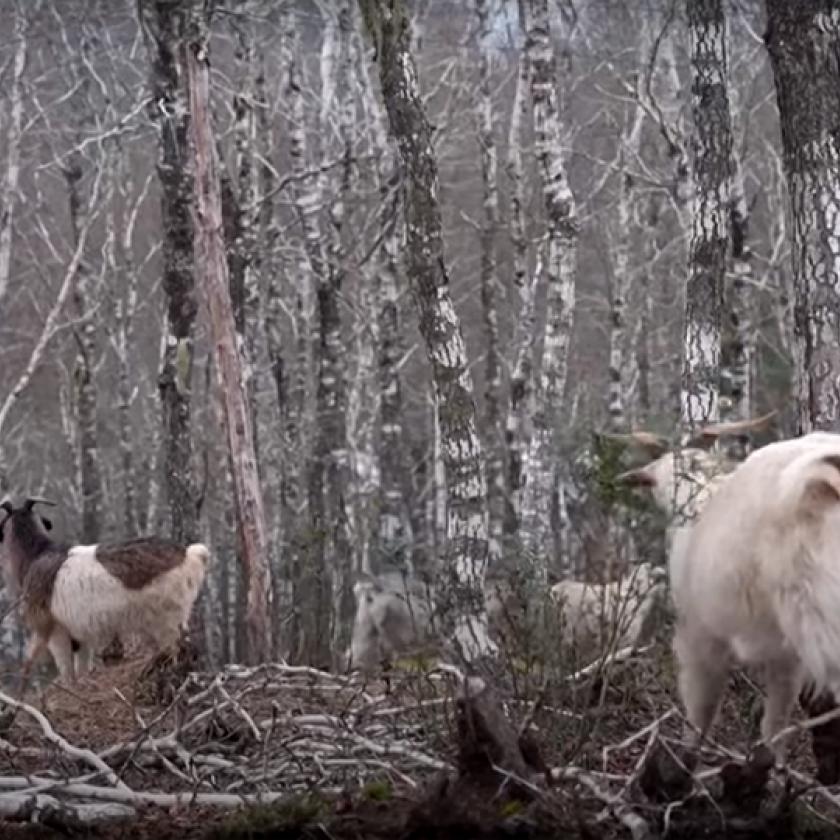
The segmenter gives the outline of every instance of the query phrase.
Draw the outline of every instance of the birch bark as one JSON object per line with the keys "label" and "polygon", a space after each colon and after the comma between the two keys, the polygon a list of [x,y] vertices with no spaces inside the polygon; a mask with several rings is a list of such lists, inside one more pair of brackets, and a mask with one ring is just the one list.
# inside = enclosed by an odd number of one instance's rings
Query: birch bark
{"label": "birch bark", "polygon": [[396,138],[403,167],[408,274],[432,371],[440,419],[442,456],[446,471],[447,498],[447,547],[445,592],[453,596],[454,642],[467,662],[496,649],[488,634],[483,588],[487,557],[487,495],[473,397],[473,390],[460,323],[449,292],[449,279],[444,257],[437,166],[433,150],[431,128],[423,106],[412,52],[409,21],[403,0],[386,0],[380,3],[362,0],[363,14],[376,44],[382,90],[392,132]]}
{"label": "birch bark", "polygon": [[724,286],[727,261],[728,236],[727,213],[732,140],[727,90],[727,54],[725,17],[721,0],[689,0],[688,17],[691,42],[694,129],[693,136],[695,195],[684,330],[684,353],[681,389],[682,422],[684,430],[693,431],[698,425],[719,419],[721,343]]}
{"label": "birch bark", "polygon": [[545,265],[546,290],[546,321],[541,364],[539,391],[533,416],[533,433],[528,449],[526,482],[523,505],[521,533],[523,552],[537,580],[546,580],[551,542],[551,503],[557,465],[556,438],[566,383],[574,306],[578,231],[577,212],[562,154],[562,129],[555,91],[556,65],[552,47],[547,0],[529,0],[526,48],[530,67],[530,83],[534,122],[535,149],[547,221],[547,253]]}
{"label": "birch bark", "polygon": [[773,68],[781,127],[784,168],[787,180],[793,238],[794,356],[795,401],[798,407],[798,432],[804,433],[814,429],[840,431],[840,383],[836,372],[840,369],[840,69],[837,56],[840,51],[840,18],[836,6],[815,0],[766,0],[768,25],[765,37]]}
{"label": "birch bark", "polygon": [[8,290],[11,266],[12,238],[16,203],[18,199],[23,108],[23,87],[22,83],[27,59],[27,40],[25,30],[25,17],[20,5],[16,2],[15,9],[13,31],[15,46],[11,79],[8,93],[9,99],[8,127],[6,133],[6,170],[4,174],[0,218],[0,308]]}

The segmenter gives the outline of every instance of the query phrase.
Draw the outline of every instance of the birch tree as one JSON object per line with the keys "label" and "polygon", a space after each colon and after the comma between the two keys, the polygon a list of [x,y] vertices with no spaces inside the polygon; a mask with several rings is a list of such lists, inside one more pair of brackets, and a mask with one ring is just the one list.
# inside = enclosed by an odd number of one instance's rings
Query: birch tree
{"label": "birch tree", "polygon": [[402,0],[387,0],[381,3],[362,0],[362,13],[374,41],[382,89],[390,126],[399,148],[405,194],[406,252],[408,277],[419,315],[420,326],[429,358],[439,411],[447,490],[447,547],[446,566],[447,588],[454,597],[454,640],[461,654],[469,661],[495,649],[487,630],[487,618],[483,600],[483,588],[488,549],[486,484],[477,429],[473,390],[459,318],[453,306],[443,248],[441,212],[438,199],[439,183],[430,125],[421,99],[416,67],[410,47],[411,37],[408,15]]}
{"label": "birch tree", "polygon": [[194,231],[190,211],[193,190],[192,177],[186,166],[189,159],[188,134],[189,117],[185,100],[182,74],[177,52],[183,36],[185,9],[178,4],[138,0],[138,11],[151,67],[150,79],[151,97],[149,112],[158,129],[159,155],[157,168],[161,191],[161,215],[163,238],[163,271],[162,284],[167,303],[163,358],[158,379],[164,430],[164,460],[162,466],[167,493],[171,536],[180,542],[199,538],[192,442],[192,383],[195,323],[198,309],[193,272]]}
{"label": "birch tree", "polygon": [[794,339],[794,396],[798,411],[797,423],[799,434],[815,429],[840,431],[840,385],[836,376],[840,365],[840,69],[837,58],[840,53],[840,23],[835,5],[815,0],[765,0],[768,24],[765,39],[773,67],[782,138],[784,168],[787,181],[792,232]]}
{"label": "birch tree", "polygon": [[378,458],[380,473],[377,571],[389,567],[409,571],[413,569],[412,545],[414,538],[405,489],[408,483],[409,462],[404,424],[404,398],[400,366],[406,351],[400,303],[402,280],[399,253],[401,248],[400,193],[395,184],[398,164],[395,151],[388,141],[385,115],[373,89],[363,51],[359,50],[360,97],[370,132],[371,150],[376,160],[376,183],[380,204],[378,217],[382,232],[378,258],[374,269],[373,292],[376,309],[379,428]]}
{"label": "birch tree", "polygon": [[694,131],[693,136],[695,196],[684,331],[684,355],[681,393],[682,421],[686,429],[718,419],[719,413],[722,312],[728,241],[727,210],[727,193],[732,140],[727,92],[727,60],[724,10],[721,0],[691,0],[688,5],[688,19],[691,42]]}
{"label": "birch tree", "polygon": [[502,403],[501,360],[498,315],[496,299],[498,290],[496,243],[499,229],[498,161],[494,127],[494,108],[491,94],[493,66],[490,40],[491,32],[488,0],[475,0],[480,53],[479,72],[478,136],[481,160],[484,218],[481,233],[481,296],[486,346],[484,399],[489,528],[489,562],[491,566],[500,559],[505,507],[505,484],[501,421]]}
{"label": "birch tree", "polygon": [[[6,165],[3,179],[2,200],[0,219],[0,308],[8,291],[12,253],[12,237],[18,191],[22,134],[23,104],[23,77],[27,60],[27,44],[25,18],[20,3],[15,3],[13,34],[15,46],[11,77],[8,90],[9,103],[6,136]],[[41,7],[39,2],[35,8]]]}
{"label": "birch tree", "polygon": [[530,277],[528,271],[528,245],[525,228],[525,177],[523,163],[523,149],[528,111],[528,89],[529,67],[527,50],[522,49],[519,56],[508,138],[508,150],[506,169],[511,185],[509,230],[513,257],[513,282],[519,298],[520,308],[515,322],[510,387],[510,404],[505,429],[505,440],[507,448],[507,482],[510,505],[507,530],[515,532],[521,520],[522,498],[525,479],[525,462],[529,440],[528,428],[533,411],[533,361],[536,336],[535,302],[538,283],[542,274],[541,265],[538,258],[536,269]]}
{"label": "birch tree", "polygon": [[530,87],[533,106],[534,142],[547,225],[547,238],[545,267],[546,299],[546,319],[538,394],[533,419],[533,432],[527,455],[527,475],[522,516],[521,539],[526,561],[531,564],[538,579],[544,580],[547,576],[552,494],[555,486],[557,433],[566,384],[574,305],[578,231],[577,212],[562,152],[563,143],[562,128],[555,91],[556,67],[551,38],[547,0],[528,0],[526,49],[530,68]]}
{"label": "birch tree", "polygon": [[209,313],[215,365],[232,468],[235,503],[242,546],[242,560],[248,587],[246,620],[248,629],[248,651],[251,661],[266,661],[271,653],[271,582],[262,494],[258,476],[252,424],[242,360],[237,343],[225,255],[219,174],[209,108],[210,103],[208,30],[203,3],[195,2],[191,6],[183,53],[189,99],[190,131],[195,176],[193,217],[196,240],[197,275]]}

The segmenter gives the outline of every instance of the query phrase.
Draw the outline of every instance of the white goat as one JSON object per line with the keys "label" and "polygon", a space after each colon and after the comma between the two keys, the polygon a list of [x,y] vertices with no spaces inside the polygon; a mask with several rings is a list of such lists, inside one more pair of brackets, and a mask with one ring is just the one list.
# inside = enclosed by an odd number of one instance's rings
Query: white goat
{"label": "white goat", "polygon": [[645,643],[650,635],[652,617],[657,606],[665,596],[664,571],[647,563],[642,563],[630,570],[623,579],[605,584],[596,584],[564,579],[550,588],[551,598],[557,604],[561,614],[562,630],[562,645],[588,651],[596,647],[601,651],[608,648],[637,647]]}
{"label": "white goat", "polygon": [[666,439],[644,431],[633,432],[628,435],[609,435],[612,439],[642,447],[655,458],[644,466],[623,473],[616,478],[619,484],[649,488],[654,500],[661,509],[672,516],[674,526],[686,524],[696,517],[713,494],[737,465],[735,461],[723,454],[706,450],[724,437],[740,435],[765,428],[778,412],[773,411],[760,417],[731,422],[711,424],[702,428],[680,448],[672,448]]}
{"label": "white goat", "polygon": [[704,426],[682,449],[670,450],[666,440],[646,432],[635,432],[628,436],[614,436],[639,445],[658,457],[646,465],[620,474],[616,479],[619,484],[647,488],[659,508],[670,516],[667,533],[669,579],[673,580],[678,573],[675,567],[684,553],[679,546],[687,539],[693,523],[705,508],[709,500],[728,480],[737,463],[723,454],[707,451],[700,447],[706,447],[727,436],[738,435],[764,428],[775,415],[774,411],[761,417]]}
{"label": "white goat", "polygon": [[417,644],[424,642],[429,636],[434,602],[431,590],[425,590],[417,583],[404,583],[401,588],[394,584],[389,588],[383,581],[367,577],[356,582],[353,589],[356,600],[356,610],[350,647],[345,659],[345,667],[370,670],[386,660],[390,660]]}
{"label": "white goat", "polygon": [[23,619],[33,633],[24,669],[22,686],[35,659],[47,648],[52,655],[62,678],[76,679],[74,652],[77,656],[80,671],[87,671],[94,653],[113,639],[135,633],[151,641],[160,652],[174,646],[187,626],[190,613],[204,579],[210,552],[203,544],[181,545],[156,537],[93,545],[59,545],[46,534],[52,524],[33,510],[34,505],[45,500],[29,498],[17,509],[8,499],[0,507],[6,513],[0,525],[5,580],[13,596],[21,598]]}
{"label": "white goat", "polygon": [[[764,740],[770,740],[784,727],[804,679],[812,679],[818,690],[828,689],[840,701],[840,515],[840,434],[817,433],[764,446],[749,456],[715,492],[679,547],[671,584],[678,617],[674,646],[679,664],[679,689],[689,720],[702,737],[713,724],[733,661],[764,668],[767,696],[761,729]],[[779,740],[773,745],[778,759],[784,756],[784,745]]]}

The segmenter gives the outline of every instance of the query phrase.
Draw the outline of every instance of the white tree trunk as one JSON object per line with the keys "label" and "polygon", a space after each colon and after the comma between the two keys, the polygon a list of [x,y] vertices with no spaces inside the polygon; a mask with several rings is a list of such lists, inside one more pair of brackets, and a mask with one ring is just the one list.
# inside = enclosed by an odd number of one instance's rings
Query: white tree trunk
{"label": "white tree trunk", "polygon": [[13,223],[15,216],[15,206],[18,196],[23,106],[22,80],[27,58],[27,40],[25,30],[25,17],[19,4],[15,3],[15,10],[13,36],[16,43],[11,79],[8,91],[9,102],[8,125],[6,136],[6,169],[0,201],[0,263],[0,313],[8,290],[11,266]]}
{"label": "white tree trunk", "polygon": [[521,536],[525,560],[532,566],[536,580],[546,580],[551,542],[551,504],[557,466],[557,436],[566,384],[574,307],[578,228],[575,203],[562,154],[562,128],[555,94],[556,72],[550,32],[547,0],[529,0],[529,18],[526,48],[529,55],[531,92],[534,116],[535,148],[548,226],[547,257],[545,267],[547,292],[546,301],[546,321],[537,404],[533,417],[533,432],[528,451],[526,484],[523,505]]}
{"label": "white tree trunk", "polygon": [[381,83],[392,132],[397,140],[403,166],[408,274],[418,309],[421,333],[425,340],[440,413],[442,455],[446,470],[448,555],[444,593],[454,596],[449,605],[454,619],[454,643],[467,662],[496,649],[489,636],[483,592],[487,555],[487,494],[473,400],[473,389],[460,322],[449,292],[449,280],[444,259],[438,176],[432,145],[432,133],[419,92],[416,67],[410,49],[410,28],[402,0],[385,0],[381,3],[365,2],[363,9],[370,31],[377,43]]}
{"label": "white tree trunk", "polygon": [[728,243],[728,225],[727,212],[732,139],[727,91],[727,51],[725,18],[721,0],[690,0],[688,10],[692,55],[692,81],[694,124],[694,177],[696,192],[694,201],[693,228],[686,298],[683,370],[681,388],[681,416],[684,429],[689,430],[719,418],[721,344],[723,299]]}

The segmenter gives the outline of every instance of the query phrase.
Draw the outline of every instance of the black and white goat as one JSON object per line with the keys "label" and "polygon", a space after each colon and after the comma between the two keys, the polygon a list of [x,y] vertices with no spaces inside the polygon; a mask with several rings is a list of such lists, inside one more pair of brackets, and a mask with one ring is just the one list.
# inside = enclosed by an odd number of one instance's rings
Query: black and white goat
{"label": "black and white goat", "polygon": [[49,538],[50,521],[33,510],[36,504],[54,504],[43,499],[28,498],[17,508],[8,498],[0,506],[4,514],[0,524],[4,578],[12,598],[20,598],[23,620],[32,633],[22,679],[24,686],[32,663],[48,648],[62,678],[76,679],[75,653],[81,673],[88,669],[94,654],[114,638],[136,634],[153,643],[159,652],[175,646],[188,621],[206,572],[210,552],[202,543],[184,546],[158,536],[90,545],[62,545]]}

